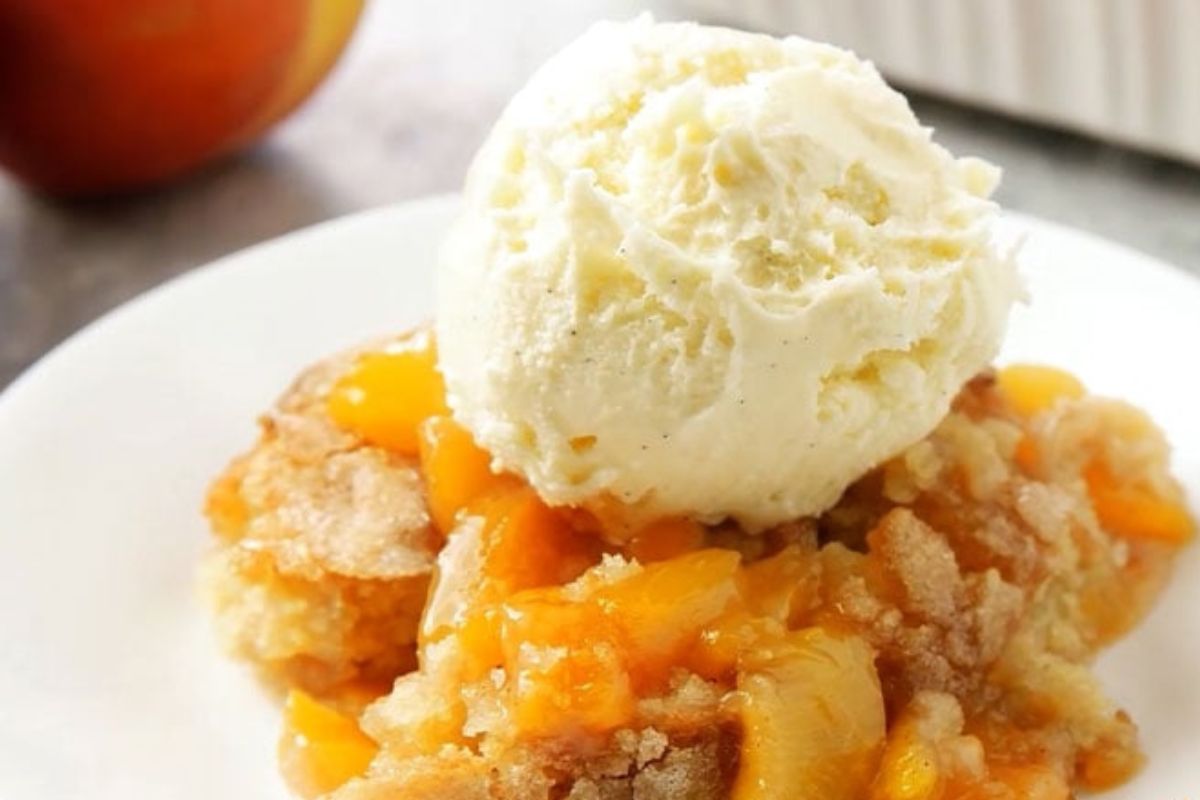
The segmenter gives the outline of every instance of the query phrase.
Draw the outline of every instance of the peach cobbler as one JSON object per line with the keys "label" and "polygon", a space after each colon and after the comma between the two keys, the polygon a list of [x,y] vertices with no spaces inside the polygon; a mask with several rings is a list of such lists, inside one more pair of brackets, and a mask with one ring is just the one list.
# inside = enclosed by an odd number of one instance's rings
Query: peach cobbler
{"label": "peach cobbler", "polygon": [[432,345],[424,333],[321,365],[304,375],[263,422],[260,443],[215,483],[207,505],[220,541],[206,565],[218,621],[232,647],[289,688],[280,763],[290,784],[301,796],[347,798],[486,797],[830,797],[894,799],[1068,797],[1072,788],[1106,789],[1131,775],[1141,762],[1134,723],[1109,701],[1086,666],[1097,651],[1134,625],[1149,606],[1193,527],[1168,473],[1163,438],[1141,413],[1119,402],[1090,397],[1070,375],[1045,367],[1013,366],[972,379],[935,432],[857,481],[830,511],[751,535],[735,526],[666,518],[615,542],[587,512],[548,507],[519,478],[490,472],[488,458],[445,411]]}
{"label": "peach cobbler", "polygon": [[206,504],[217,538],[204,563],[204,585],[223,640],[286,694],[278,760],[296,795],[330,800],[563,799],[1059,800],[1121,784],[1143,765],[1136,727],[1088,669],[1093,657],[1145,616],[1194,530],[1162,433],[1136,408],[1092,395],[1068,372],[1036,365],[991,366],[1019,288],[1011,255],[990,239],[995,169],[945,152],[869,65],[832,46],[645,19],[595,28],[543,68],[511,103],[477,157],[441,266],[435,323],[311,367],[262,420],[259,442],[215,481]]}

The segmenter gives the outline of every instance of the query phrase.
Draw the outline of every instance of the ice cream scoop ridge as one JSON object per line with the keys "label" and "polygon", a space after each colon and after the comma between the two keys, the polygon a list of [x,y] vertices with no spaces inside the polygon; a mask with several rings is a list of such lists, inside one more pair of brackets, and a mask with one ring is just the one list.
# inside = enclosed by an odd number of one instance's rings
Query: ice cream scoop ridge
{"label": "ice cream scoop ridge", "polygon": [[995,356],[1018,286],[1014,266],[989,235],[998,170],[976,159],[955,159],[920,126],[903,97],[889,88],[871,65],[842,50],[794,37],[783,39],[691,24],[657,24],[645,16],[627,24],[600,23],[544,65],[505,110],[470,168],[461,214],[443,250],[437,320],[440,360],[454,414],[503,467],[522,474],[550,503],[616,503],[644,516],[686,514],[709,520],[731,515],[752,528],[827,509],[854,478],[930,432],[961,385]]}

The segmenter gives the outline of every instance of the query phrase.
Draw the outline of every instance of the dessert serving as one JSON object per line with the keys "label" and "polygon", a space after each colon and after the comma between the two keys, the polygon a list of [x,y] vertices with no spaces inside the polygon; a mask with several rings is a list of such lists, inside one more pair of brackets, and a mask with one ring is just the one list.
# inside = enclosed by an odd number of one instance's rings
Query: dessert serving
{"label": "dessert serving", "polygon": [[870,65],[825,44],[645,19],[595,27],[540,69],[504,112],[475,159],[439,268],[433,321],[310,367],[262,419],[260,440],[213,483],[206,508],[217,536],[201,572],[222,639],[285,696],[279,768],[296,795],[347,800],[431,798],[679,798],[1060,799],[1121,784],[1143,765],[1136,726],[1088,669],[1092,658],[1146,614],[1194,530],[1161,433],[1138,409],[1090,394],[1071,374],[1048,366],[991,366],[1020,289],[1012,257],[992,239],[994,167],[944,151]]}

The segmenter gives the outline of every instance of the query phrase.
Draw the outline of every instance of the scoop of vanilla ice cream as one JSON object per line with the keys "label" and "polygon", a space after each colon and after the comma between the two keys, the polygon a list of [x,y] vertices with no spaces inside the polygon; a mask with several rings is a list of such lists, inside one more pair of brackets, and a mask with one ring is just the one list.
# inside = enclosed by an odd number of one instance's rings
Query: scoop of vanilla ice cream
{"label": "scoop of vanilla ice cream", "polygon": [[927,434],[945,413],[955,392],[996,354],[1018,286],[1014,266],[989,238],[998,170],[981,161],[951,157],[872,67],[844,50],[794,37],[784,39],[692,24],[657,24],[645,16],[628,24],[598,24],[543,66],[504,111],[469,170],[462,213],[444,247],[437,316],[440,359],[453,412],[502,467],[523,475],[547,501],[557,504],[619,503],[644,516],[685,514],[709,520],[731,515],[752,529],[823,511],[862,473]]}

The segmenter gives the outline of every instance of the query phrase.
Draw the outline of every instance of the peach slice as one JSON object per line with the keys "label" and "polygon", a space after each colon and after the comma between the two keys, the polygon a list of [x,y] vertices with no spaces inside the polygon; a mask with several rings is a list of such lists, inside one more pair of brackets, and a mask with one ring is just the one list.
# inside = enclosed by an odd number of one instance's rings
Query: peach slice
{"label": "peach slice", "polygon": [[704,527],[691,519],[671,517],[655,521],[639,531],[625,546],[626,552],[640,562],[645,563],[667,560],[696,550],[703,546],[705,534]]}
{"label": "peach slice", "polygon": [[428,417],[447,413],[443,380],[437,368],[436,350],[432,336],[428,331],[419,330],[396,341],[383,350],[363,355],[355,365],[333,388],[328,400],[328,412],[336,424],[359,435],[367,442],[406,455],[418,455],[418,425]]}
{"label": "peach slice", "polygon": [[817,627],[790,633],[776,643],[744,653],[738,685],[743,701],[741,715],[744,731],[740,767],[733,791],[734,800],[781,800],[795,797],[852,800],[866,795],[878,763],[885,736],[885,708],[872,648],[856,636],[837,637]]}
{"label": "peach slice", "polygon": [[484,517],[484,572],[490,578],[501,581],[509,592],[568,583],[599,561],[602,547],[597,538],[573,529],[568,516],[546,505],[531,488],[524,487],[487,498],[471,509]]}
{"label": "peach slice", "polygon": [[1174,544],[1181,544],[1189,540],[1193,533],[1193,523],[1186,509],[1179,504],[1161,498],[1142,486],[1121,482],[1102,463],[1094,463],[1086,469],[1084,476],[1096,514],[1102,526],[1113,534],[1134,539],[1152,540]]}
{"label": "peach slice", "polygon": [[741,595],[755,613],[786,623],[795,623],[797,618],[816,604],[819,590],[819,568],[815,558],[795,545],[782,549],[778,554],[746,566],[739,577]]}
{"label": "peach slice", "polygon": [[501,627],[505,600],[546,587],[545,594],[554,594],[555,588],[571,581],[599,561],[603,549],[598,539],[571,527],[569,516],[545,505],[529,487],[509,488],[505,485],[471,503],[469,516],[451,532],[439,557],[422,623],[421,640],[423,646],[454,634],[472,666],[471,675],[501,664]]}
{"label": "peach slice", "polygon": [[596,601],[622,633],[636,681],[653,683],[663,678],[671,666],[678,663],[682,654],[693,646],[704,628],[717,620],[738,599],[736,577],[741,557],[734,551],[707,549],[645,567],[642,571],[597,592]]}
{"label": "peach slice", "polygon": [[446,535],[456,523],[458,513],[473,502],[490,494],[517,488],[521,483],[514,477],[493,472],[490,465],[491,457],[487,452],[478,447],[469,433],[448,416],[433,416],[419,425],[419,447],[421,470],[427,484],[427,502],[436,526]]}
{"label": "peach slice", "polygon": [[1015,412],[1024,416],[1032,416],[1049,409],[1062,399],[1079,399],[1086,393],[1083,384],[1069,372],[1053,367],[1028,364],[1013,364],[1003,368],[996,374],[999,388]]}
{"label": "peach slice", "polygon": [[943,796],[943,780],[936,749],[921,737],[911,721],[903,719],[890,731],[877,776],[872,787],[871,800],[937,800]]}
{"label": "peach slice", "polygon": [[669,671],[697,640],[703,627],[720,617],[737,597],[734,579],[740,556],[730,551],[706,550],[649,566],[583,597],[557,587],[522,591],[503,603],[500,623],[504,663],[511,682],[511,713],[521,733],[537,737],[606,733],[631,722],[639,685],[663,683]]}
{"label": "peach slice", "polygon": [[524,735],[536,737],[560,737],[583,733],[602,734],[629,723],[636,703],[623,653],[614,628],[597,604],[564,602],[555,592],[534,591],[519,596],[504,607],[503,633],[506,667],[512,681],[512,714],[517,727]]}
{"label": "peach slice", "polygon": [[292,791],[304,798],[315,798],[332,791],[351,779],[364,773],[378,750],[377,744],[362,732],[354,720],[319,702],[300,690],[292,689],[289,694],[285,705],[284,726],[278,748],[281,772]]}

